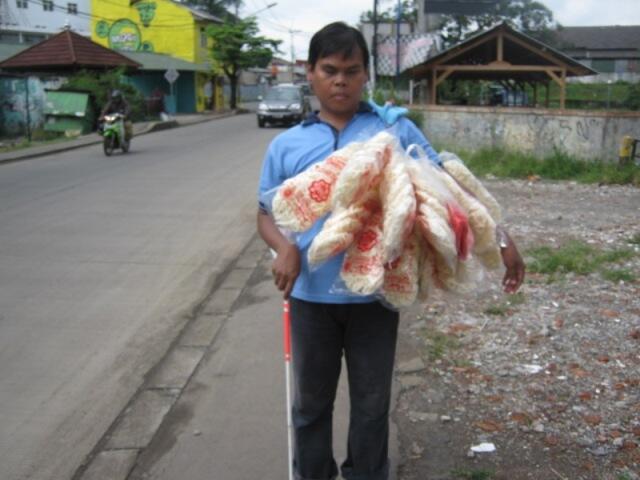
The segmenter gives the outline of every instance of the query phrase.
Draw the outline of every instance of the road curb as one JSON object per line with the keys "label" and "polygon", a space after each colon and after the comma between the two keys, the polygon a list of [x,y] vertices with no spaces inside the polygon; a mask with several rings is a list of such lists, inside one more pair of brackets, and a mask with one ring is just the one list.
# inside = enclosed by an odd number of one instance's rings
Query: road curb
{"label": "road curb", "polygon": [[[99,144],[103,142],[100,137],[95,139],[85,139],[87,140],[73,145],[62,143],[59,145],[53,145],[49,148],[45,150],[34,152],[24,152],[20,153],[16,152],[16,155],[12,157],[2,158],[2,154],[0,154],[0,164],[11,163],[58,153],[61,153]],[[135,133],[134,137],[140,136],[159,131],[199,124],[215,120],[226,118],[240,114],[243,112],[235,111],[226,112],[190,122],[181,123],[175,119],[166,121],[153,122],[139,132]]]}
{"label": "road curb", "polygon": [[126,480],[133,470],[140,455],[149,445],[178,401],[209,350],[213,348],[221,330],[233,311],[265,253],[266,249],[261,238],[255,233],[245,245],[240,253],[217,278],[208,294],[195,309],[192,317],[174,339],[162,358],[146,373],[144,383],[140,386],[72,476],[72,480]]}

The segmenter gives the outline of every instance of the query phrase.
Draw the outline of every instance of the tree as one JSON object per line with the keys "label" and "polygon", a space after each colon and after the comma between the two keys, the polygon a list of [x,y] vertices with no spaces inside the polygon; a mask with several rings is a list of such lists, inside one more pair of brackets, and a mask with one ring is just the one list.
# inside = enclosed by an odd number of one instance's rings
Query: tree
{"label": "tree", "polygon": [[235,12],[243,4],[243,0],[191,0],[187,3],[192,6],[199,7],[206,11],[208,13],[225,20],[230,14],[229,9],[233,8]]}
{"label": "tree", "polygon": [[[401,22],[415,23],[417,20],[417,11],[415,2],[412,0],[402,0],[401,5],[401,13],[400,18]],[[394,5],[386,10],[378,13],[377,18],[378,23],[391,23],[397,21],[397,3],[394,2]],[[373,23],[373,13],[371,9],[361,14],[360,19],[360,23]]]}
{"label": "tree", "polygon": [[214,62],[214,67],[225,74],[229,80],[231,89],[230,106],[233,110],[237,106],[237,84],[239,75],[242,70],[252,67],[266,67],[272,59],[273,55],[281,41],[257,35],[259,31],[255,18],[251,17],[247,19],[239,19],[233,23],[227,22],[220,25],[210,25],[207,29],[207,33],[213,40],[213,46],[211,52],[211,56]]}
{"label": "tree", "polygon": [[452,45],[461,41],[480,30],[484,30],[504,21],[511,23],[516,29],[541,41],[545,42],[552,38],[552,28],[554,27],[553,14],[543,3],[533,0],[498,0],[497,5],[494,11],[478,15],[444,15],[441,33],[446,46]]}

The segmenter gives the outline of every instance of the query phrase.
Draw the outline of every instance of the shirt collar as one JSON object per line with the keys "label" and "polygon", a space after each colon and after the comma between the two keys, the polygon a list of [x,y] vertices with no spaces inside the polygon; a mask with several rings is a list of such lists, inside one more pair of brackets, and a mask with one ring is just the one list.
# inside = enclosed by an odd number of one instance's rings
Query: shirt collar
{"label": "shirt collar", "polygon": [[[323,123],[319,116],[319,111],[314,111],[307,116],[302,123],[303,127],[318,123]],[[356,114],[361,113],[368,113],[373,111],[372,107],[366,102],[361,101],[358,106]]]}

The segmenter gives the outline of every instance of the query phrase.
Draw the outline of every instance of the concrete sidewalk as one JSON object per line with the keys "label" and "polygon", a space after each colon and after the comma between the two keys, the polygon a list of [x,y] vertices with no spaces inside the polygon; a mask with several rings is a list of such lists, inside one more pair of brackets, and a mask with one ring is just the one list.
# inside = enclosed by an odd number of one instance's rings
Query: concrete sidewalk
{"label": "concrete sidewalk", "polygon": [[[287,479],[287,442],[284,363],[282,349],[282,298],[273,284],[270,272],[271,258],[262,240],[255,236],[182,333],[164,359],[151,373],[145,386],[122,413],[94,452],[87,465],[74,476],[74,480],[206,480],[245,480],[249,479],[282,480]],[[349,404],[344,365],[334,412],[334,445],[336,461],[340,464],[346,456]],[[391,480],[395,479],[398,460],[397,430],[392,422],[390,436]]]}
{"label": "concrete sidewalk", "polygon": [[[74,139],[36,146],[7,152],[0,154],[0,164],[24,160],[31,158],[63,152],[97,144],[102,143],[102,137],[96,133],[91,133]],[[133,127],[134,133],[134,137],[161,130],[197,124],[217,119],[224,118],[237,114],[237,111],[227,111],[225,112],[217,112],[198,114],[190,114],[178,115],[167,121],[152,121],[135,123]]]}

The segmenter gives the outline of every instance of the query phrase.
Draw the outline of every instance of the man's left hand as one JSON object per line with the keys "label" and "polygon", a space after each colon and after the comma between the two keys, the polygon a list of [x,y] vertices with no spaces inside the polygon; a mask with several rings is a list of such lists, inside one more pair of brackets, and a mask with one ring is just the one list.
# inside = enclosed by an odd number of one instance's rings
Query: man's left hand
{"label": "man's left hand", "polygon": [[524,281],[525,273],[525,264],[514,242],[508,237],[507,247],[501,248],[501,254],[506,270],[502,283],[505,292],[511,294],[516,293]]}

